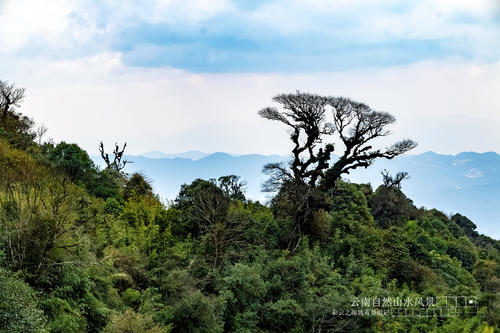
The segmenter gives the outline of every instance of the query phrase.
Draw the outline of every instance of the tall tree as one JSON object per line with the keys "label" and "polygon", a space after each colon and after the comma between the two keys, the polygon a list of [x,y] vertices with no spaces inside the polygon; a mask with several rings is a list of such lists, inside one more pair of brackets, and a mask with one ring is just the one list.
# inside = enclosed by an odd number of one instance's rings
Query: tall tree
{"label": "tall tree", "polygon": [[240,179],[240,176],[234,175],[229,175],[225,176],[219,177],[218,181],[218,185],[226,195],[232,199],[243,201],[245,200],[245,188],[247,184],[246,181]]}
{"label": "tall tree", "polygon": [[18,107],[19,107],[25,96],[25,88],[18,88],[12,83],[0,80],[0,136],[6,139],[12,145],[16,148],[25,149],[34,144],[33,140],[36,136],[36,134],[32,129],[34,124],[33,120],[16,111]]}
{"label": "tall tree", "polygon": [[19,107],[20,103],[21,103],[25,96],[25,88],[18,88],[12,83],[7,82],[9,81],[4,81],[0,80],[0,109],[2,120],[8,116],[9,112],[12,113],[15,111],[15,108]]}
{"label": "tall tree", "polygon": [[107,168],[115,171],[120,172],[125,168],[126,164],[132,162],[122,158],[127,144],[125,142],[122,149],[115,142],[115,148],[113,152],[112,151],[113,156],[113,160],[111,160],[109,154],[105,153],[104,146],[103,142],[101,141],[99,146],[99,150],[102,158],[106,164]]}
{"label": "tall tree", "polygon": [[[310,234],[315,228],[315,217],[321,209],[329,209],[328,199],[325,193],[334,188],[336,183],[342,176],[359,167],[369,167],[377,157],[391,159],[414,148],[417,144],[411,140],[402,140],[386,148],[374,148],[373,141],[377,138],[389,135],[388,126],[395,122],[395,118],[388,113],[373,110],[365,104],[342,97],[327,97],[314,94],[297,92],[293,94],[281,94],[274,97],[273,101],[281,105],[281,110],[275,107],[268,107],[259,111],[259,115],[263,118],[283,123],[290,128],[290,138],[293,144],[292,157],[288,164],[282,163],[269,163],[263,169],[271,177],[264,185],[264,191],[280,191],[273,201],[273,205],[286,216],[293,216],[294,222],[290,231],[289,249],[295,250],[299,244],[304,233]],[[335,149],[334,141],[340,142],[344,149],[339,158],[332,162],[332,154]]]}
{"label": "tall tree", "polygon": [[322,176],[323,170],[327,168],[330,155],[334,149],[333,144],[329,143],[318,148],[323,142],[323,137],[334,133],[333,125],[326,120],[329,98],[311,94],[297,92],[293,94],[281,94],[274,97],[273,101],[281,104],[284,111],[279,111],[274,107],[268,107],[257,112],[263,118],[283,123],[291,129],[290,138],[293,144],[292,157],[288,167],[282,163],[273,163],[266,165],[264,171],[271,175],[271,180],[267,183],[269,191],[275,190],[278,185],[286,180],[293,180],[307,183],[314,187],[318,180]]}
{"label": "tall tree", "polygon": [[54,167],[66,174],[72,181],[89,188],[89,186],[94,180],[96,176],[97,170],[93,162],[88,155],[86,151],[82,149],[76,144],[69,144],[63,141],[52,147],[47,144],[47,157]]}
{"label": "tall tree", "polygon": [[[312,187],[320,186],[325,190],[331,188],[340,177],[359,167],[369,167],[377,157],[391,159],[412,149],[416,146],[415,142],[408,139],[397,142],[387,148],[374,148],[373,143],[374,139],[387,136],[392,133],[386,128],[395,122],[395,118],[389,113],[374,110],[364,103],[360,103],[344,97],[327,97],[306,93],[297,92],[293,94],[281,94],[274,97],[273,101],[281,104],[283,110],[279,111],[276,107],[267,107],[258,112],[262,118],[280,122],[290,127],[290,138],[293,144],[292,158],[288,165],[281,163],[272,163],[265,166],[264,171],[271,176],[267,189],[276,190],[283,182],[292,180],[305,183]],[[344,150],[333,164],[330,160],[334,151],[334,138],[342,143]]]}

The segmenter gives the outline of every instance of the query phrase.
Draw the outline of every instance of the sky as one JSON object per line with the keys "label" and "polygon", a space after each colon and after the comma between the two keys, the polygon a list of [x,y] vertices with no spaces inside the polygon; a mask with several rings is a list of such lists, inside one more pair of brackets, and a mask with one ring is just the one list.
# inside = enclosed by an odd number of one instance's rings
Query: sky
{"label": "sky", "polygon": [[454,154],[464,151],[500,151],[499,131],[500,123],[500,0],[423,0],[417,1],[375,0],[290,0],[286,1],[202,0],[142,0],[0,0],[0,79],[10,81],[27,90],[27,96],[20,111],[48,127],[47,136],[57,141],[76,142],[91,153],[96,153],[100,139],[110,147],[115,141],[128,143],[128,154],[139,154],[155,150],[172,153],[193,150],[239,153],[286,154],[290,148],[285,128],[256,116],[258,110],[272,104],[271,98],[278,93],[300,91],[353,98],[366,103],[376,110],[388,111],[396,117],[392,140],[409,137],[420,143],[415,153],[432,150],[439,153]]}

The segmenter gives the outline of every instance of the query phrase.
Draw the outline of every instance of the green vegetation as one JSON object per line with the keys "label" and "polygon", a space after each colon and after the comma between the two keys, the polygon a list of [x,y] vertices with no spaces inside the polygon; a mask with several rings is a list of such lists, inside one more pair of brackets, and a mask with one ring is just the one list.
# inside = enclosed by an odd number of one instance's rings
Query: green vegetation
{"label": "green vegetation", "polygon": [[[0,95],[0,238],[0,332],[391,332],[500,332],[500,242],[477,233],[473,222],[461,215],[447,216],[440,211],[416,208],[393,181],[373,190],[370,185],[349,183],[336,178],[352,165],[354,156],[347,154],[343,162],[330,167],[322,154],[305,167],[297,163],[288,179],[277,164],[267,169],[274,172],[273,185],[278,191],[268,206],[249,200],[244,195],[245,183],[236,176],[224,176],[217,180],[197,180],[182,187],[176,200],[167,207],[153,192],[146,176],[139,174],[126,175],[121,170],[121,156],[100,171],[77,144],[41,142],[33,130],[33,121],[17,112],[18,103],[9,103]],[[353,310],[354,303],[365,298],[427,299],[445,295],[470,296],[478,300],[477,311],[466,311],[455,316],[399,317],[378,314],[362,316],[334,315],[335,311]],[[406,151],[409,146],[397,146],[398,150],[374,154],[393,154]],[[16,91],[14,86],[2,82],[2,91]],[[318,134],[312,130],[314,142],[318,143]],[[393,119],[384,114],[383,124]]]}

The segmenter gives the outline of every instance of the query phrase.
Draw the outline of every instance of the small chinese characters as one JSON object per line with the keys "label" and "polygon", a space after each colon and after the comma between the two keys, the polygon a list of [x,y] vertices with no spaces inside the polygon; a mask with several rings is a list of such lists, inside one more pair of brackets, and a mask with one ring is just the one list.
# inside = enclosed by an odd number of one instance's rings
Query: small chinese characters
{"label": "small chinese characters", "polygon": [[477,313],[477,299],[473,296],[452,296],[398,297],[400,296],[393,297],[386,296],[382,297],[356,297],[351,300],[351,308],[342,310],[335,309],[330,313],[335,316],[385,316],[412,317],[416,316],[423,317],[432,317],[437,316],[444,317],[455,316],[459,314],[466,313],[473,314]]}

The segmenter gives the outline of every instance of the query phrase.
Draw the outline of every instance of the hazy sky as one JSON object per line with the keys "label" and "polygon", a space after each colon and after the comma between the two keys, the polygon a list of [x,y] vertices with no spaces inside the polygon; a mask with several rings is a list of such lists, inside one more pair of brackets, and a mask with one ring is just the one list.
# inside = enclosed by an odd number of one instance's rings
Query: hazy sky
{"label": "hazy sky", "polygon": [[273,1],[187,0],[105,1],[73,0],[0,0],[0,79],[14,81],[18,86],[27,88],[27,97],[21,111],[49,127],[48,137],[75,143],[94,153],[101,138],[109,145],[116,141],[127,141],[131,155],[154,150],[177,152],[194,149],[210,152],[223,151],[238,153],[286,153],[289,149],[287,135],[283,127],[258,118],[256,111],[270,104],[272,95],[297,90],[350,97],[366,102],[374,108],[391,112],[398,120],[393,128],[394,138],[411,137],[420,143],[417,152],[432,150],[441,153],[456,153],[462,151],[500,151],[500,1],[442,0],[399,1],[385,0],[303,0]]}

